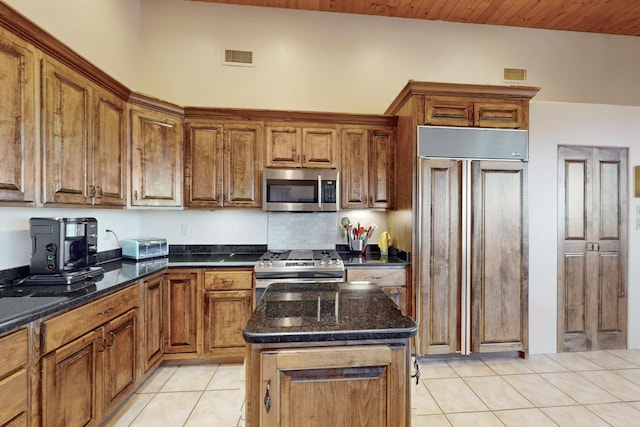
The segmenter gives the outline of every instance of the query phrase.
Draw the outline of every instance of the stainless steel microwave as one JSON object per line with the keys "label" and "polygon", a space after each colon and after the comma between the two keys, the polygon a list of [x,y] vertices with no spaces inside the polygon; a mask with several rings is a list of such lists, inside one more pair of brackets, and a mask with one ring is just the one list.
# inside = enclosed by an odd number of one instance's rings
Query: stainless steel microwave
{"label": "stainless steel microwave", "polygon": [[340,196],[339,183],[339,171],[335,169],[265,169],[263,173],[263,211],[318,212],[334,212],[339,210],[339,200]]}

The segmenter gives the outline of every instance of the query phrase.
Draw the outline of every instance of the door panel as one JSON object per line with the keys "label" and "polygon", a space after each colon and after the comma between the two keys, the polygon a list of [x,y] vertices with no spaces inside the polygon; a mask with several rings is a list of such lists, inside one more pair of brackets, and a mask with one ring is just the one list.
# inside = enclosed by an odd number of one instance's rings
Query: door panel
{"label": "door panel", "polygon": [[627,149],[617,148],[573,147],[563,146],[558,149],[558,205],[559,209],[558,288],[558,351],[578,351],[619,348],[626,348],[627,301],[626,296],[627,249],[626,234],[627,223],[626,210],[627,188]]}
{"label": "door panel", "polygon": [[527,351],[527,322],[528,286],[526,256],[528,239],[526,209],[526,164],[521,162],[503,162],[480,161],[472,163],[472,192],[471,281],[471,347],[473,352],[502,351]]}
{"label": "door panel", "polygon": [[422,197],[421,222],[421,261],[419,282],[420,290],[420,354],[449,354],[460,350],[460,290],[462,277],[460,273],[461,229],[461,162],[453,160],[427,160],[421,162]]}
{"label": "door panel", "polygon": [[258,124],[231,124],[225,126],[224,154],[225,194],[223,198],[223,205],[229,207],[261,207],[261,171],[262,157],[261,153],[262,143],[262,126]]}

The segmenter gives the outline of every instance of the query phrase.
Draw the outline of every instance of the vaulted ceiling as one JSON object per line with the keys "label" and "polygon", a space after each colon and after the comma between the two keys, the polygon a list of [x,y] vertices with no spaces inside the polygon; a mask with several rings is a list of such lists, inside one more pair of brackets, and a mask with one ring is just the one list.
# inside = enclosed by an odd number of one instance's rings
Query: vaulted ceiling
{"label": "vaulted ceiling", "polygon": [[326,12],[348,13],[431,20],[521,27],[634,36],[640,36],[640,0],[193,0],[199,1],[240,5],[295,9]]}

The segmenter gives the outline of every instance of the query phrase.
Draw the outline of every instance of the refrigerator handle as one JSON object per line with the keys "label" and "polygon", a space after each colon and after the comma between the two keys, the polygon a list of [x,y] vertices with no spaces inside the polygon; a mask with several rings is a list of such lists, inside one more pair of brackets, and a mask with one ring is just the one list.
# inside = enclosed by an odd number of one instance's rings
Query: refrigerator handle
{"label": "refrigerator handle", "polygon": [[462,277],[461,296],[461,327],[462,331],[461,348],[461,355],[467,355],[471,353],[471,266],[471,246],[472,216],[471,212],[472,206],[472,161],[464,159],[462,169],[462,252],[462,269],[461,273]]}

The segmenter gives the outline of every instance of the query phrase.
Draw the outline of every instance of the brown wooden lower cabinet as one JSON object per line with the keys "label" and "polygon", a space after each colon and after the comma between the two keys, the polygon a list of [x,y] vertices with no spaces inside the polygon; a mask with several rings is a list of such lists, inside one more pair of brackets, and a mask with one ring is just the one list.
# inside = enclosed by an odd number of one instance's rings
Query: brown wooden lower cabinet
{"label": "brown wooden lower cabinet", "polygon": [[143,297],[143,310],[142,329],[144,334],[141,367],[142,374],[147,372],[158,364],[161,360],[164,351],[163,338],[163,321],[164,317],[163,302],[163,288],[164,278],[163,274],[158,274],[144,279],[141,281]]}
{"label": "brown wooden lower cabinet", "polygon": [[204,338],[203,356],[222,361],[242,361],[245,355],[245,343],[242,333],[242,329],[247,322],[252,312],[253,278],[253,271],[245,269],[217,269],[204,271],[203,288],[204,311],[203,315],[204,323],[202,331]]}
{"label": "brown wooden lower cabinet", "polygon": [[44,321],[41,325],[42,348],[44,353],[41,359],[42,396],[40,400],[42,425],[68,427],[97,425],[116,405],[129,396],[138,381],[139,340],[138,307],[140,299],[140,287],[136,284],[125,289]]}
{"label": "brown wooden lower cabinet", "polygon": [[1,363],[0,372],[0,426],[27,426],[29,414],[29,392],[28,369],[28,333],[26,328],[0,338],[0,359]]}
{"label": "brown wooden lower cabinet", "polygon": [[103,372],[98,363],[99,354],[104,351],[102,337],[102,329],[97,329],[88,333],[60,348],[55,350],[42,358],[42,389],[43,397],[41,402],[42,424],[47,427],[52,426],[87,426],[96,425],[101,417],[102,395],[99,391],[102,380],[101,376]]}
{"label": "brown wooden lower cabinet", "polygon": [[104,381],[105,403],[104,413],[108,414],[114,406],[127,397],[136,385],[137,375],[138,333],[137,310],[133,310],[109,322],[104,330],[104,337],[106,344],[104,352]]}
{"label": "brown wooden lower cabinet", "polygon": [[351,345],[327,346],[331,343],[312,343],[313,347],[286,347],[282,348],[283,344],[263,345],[250,345],[246,374],[248,391],[246,420],[249,427],[302,426],[310,427],[335,426],[397,427],[410,425],[410,399],[407,381],[409,369],[409,341],[401,340],[393,344]]}
{"label": "brown wooden lower cabinet", "polygon": [[42,385],[43,389],[42,410],[43,425],[66,427],[95,425],[132,391],[137,381],[137,310],[134,309],[56,350],[42,358]]}
{"label": "brown wooden lower cabinet", "polygon": [[169,353],[196,353],[197,349],[197,308],[198,270],[178,269],[170,270],[165,276],[163,288],[164,324],[164,352]]}

